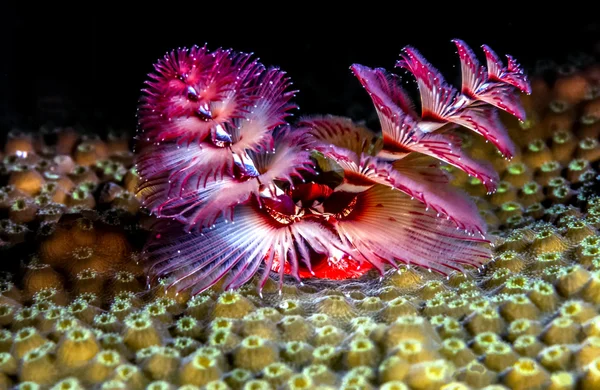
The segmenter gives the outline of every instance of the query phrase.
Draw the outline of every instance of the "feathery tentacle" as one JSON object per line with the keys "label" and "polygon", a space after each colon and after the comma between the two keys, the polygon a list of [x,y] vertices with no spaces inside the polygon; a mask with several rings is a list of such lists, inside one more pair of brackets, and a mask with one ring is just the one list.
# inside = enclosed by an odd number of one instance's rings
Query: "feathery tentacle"
{"label": "feathery tentacle", "polygon": [[[422,101],[422,119],[421,128],[425,131],[435,131],[450,123],[461,125],[481,135],[488,141],[493,143],[501,153],[510,158],[515,154],[514,146],[508,135],[507,131],[497,118],[496,112],[486,107],[482,107],[480,99],[473,100],[473,96],[469,96],[462,94],[444,80],[444,76],[424,58],[419,51],[411,47],[405,47],[401,55],[402,59],[395,65],[411,72],[417,81]],[[485,86],[485,83],[481,85],[482,80],[481,69],[478,64],[470,64],[463,68],[463,74],[468,73],[462,89],[469,92],[472,88]],[[484,94],[486,99],[498,104],[508,111],[516,115],[522,115],[520,111],[508,104],[516,103],[510,98],[505,102],[499,97],[488,91],[489,95]],[[459,45],[460,55],[468,61],[470,55],[466,48]],[[503,81],[510,79],[503,76]]]}
{"label": "feathery tentacle", "polygon": [[346,215],[340,216],[334,224],[342,240],[349,246],[355,248],[358,253],[353,253],[354,257],[362,257],[382,272],[386,263],[395,266],[400,262],[410,265],[417,265],[445,275],[455,270],[462,271],[464,266],[479,267],[491,258],[491,252],[488,245],[480,245],[488,241],[482,238],[477,238],[455,228],[451,222],[443,218],[438,218],[434,211],[428,211],[422,203],[410,200],[408,196],[399,191],[390,191],[387,186],[377,185],[364,192],[356,195],[352,210]]}
{"label": "feathery tentacle", "polygon": [[[236,207],[236,219],[234,223],[221,218],[216,221],[213,228],[205,232],[183,233],[175,230],[162,234],[146,248],[150,274],[156,277],[171,276],[171,284],[179,290],[191,289],[192,294],[201,293],[224,278],[223,289],[235,289],[247,282],[264,266],[259,284],[260,290],[264,285],[276,258],[283,263],[292,262],[291,267],[297,271],[301,264],[311,263],[308,257],[309,249],[326,254],[332,248],[343,248],[342,244],[334,234],[317,221],[306,220],[284,224],[279,222],[261,209],[256,202]],[[283,267],[281,267],[280,279],[283,275]]]}

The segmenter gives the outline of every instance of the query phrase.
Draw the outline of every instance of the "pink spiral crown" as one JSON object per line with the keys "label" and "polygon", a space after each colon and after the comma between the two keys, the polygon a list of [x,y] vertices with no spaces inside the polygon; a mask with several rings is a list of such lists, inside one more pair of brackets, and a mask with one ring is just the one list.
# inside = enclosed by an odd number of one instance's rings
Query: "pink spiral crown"
{"label": "pink spiral crown", "polygon": [[484,137],[509,159],[515,149],[496,113],[498,108],[524,120],[518,92],[531,93],[528,81],[519,65],[509,55],[507,67],[489,47],[483,46],[488,68],[481,66],[471,49],[462,41],[454,40],[460,57],[462,73],[461,91],[448,84],[440,73],[413,48],[404,48],[397,66],[407,69],[416,79],[421,98],[420,115],[395,76],[383,69],[354,64],[350,68],[371,97],[380,121],[381,134],[341,116],[306,116],[293,124],[288,123],[294,95],[289,78],[278,68],[266,67],[248,54],[220,49],[211,52],[205,47],[175,50],[158,61],[146,84],[138,111],[139,123],[137,169],[142,181],[138,191],[146,207],[159,220],[145,250],[149,282],[165,278],[168,286],[199,293],[218,283],[224,289],[236,289],[255,277],[260,291],[272,271],[279,274],[280,286],[286,273],[300,280],[306,277],[341,279],[357,277],[374,268],[383,275],[386,266],[414,265],[444,274],[486,264],[491,254],[485,224],[472,200],[452,184],[439,163],[448,163],[481,180],[489,192],[495,191],[498,175],[487,163],[470,158],[463,150],[453,128],[462,126]]}

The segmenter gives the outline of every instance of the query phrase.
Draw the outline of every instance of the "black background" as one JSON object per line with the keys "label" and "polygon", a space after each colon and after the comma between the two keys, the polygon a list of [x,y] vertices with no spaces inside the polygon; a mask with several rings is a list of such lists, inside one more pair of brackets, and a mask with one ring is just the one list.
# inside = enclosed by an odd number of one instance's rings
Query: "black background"
{"label": "black background", "polygon": [[591,5],[578,7],[576,3],[563,3],[526,12],[513,3],[499,4],[485,3],[473,8],[465,7],[432,11],[429,2],[413,11],[373,6],[334,8],[327,11],[302,4],[284,3],[274,6],[247,3],[248,9],[238,9],[231,3],[173,2],[143,6],[120,3],[112,8],[99,1],[79,6],[39,6],[31,4],[5,7],[1,17],[0,101],[2,117],[0,133],[15,126],[35,128],[50,119],[59,124],[82,123],[87,126],[118,126],[132,130],[135,126],[135,109],[143,83],[154,62],[167,51],[182,46],[207,43],[212,50],[221,46],[255,53],[265,64],[278,66],[287,71],[299,92],[296,101],[301,107],[300,114],[329,113],[365,118],[373,113],[368,98],[348,68],[353,62],[392,69],[402,47],[412,45],[418,49],[453,82],[459,75],[458,60],[451,38],[463,38],[476,51],[483,42],[489,45],[499,54],[511,53],[532,73],[537,60],[550,60],[563,64],[570,54],[592,53],[600,35]]}

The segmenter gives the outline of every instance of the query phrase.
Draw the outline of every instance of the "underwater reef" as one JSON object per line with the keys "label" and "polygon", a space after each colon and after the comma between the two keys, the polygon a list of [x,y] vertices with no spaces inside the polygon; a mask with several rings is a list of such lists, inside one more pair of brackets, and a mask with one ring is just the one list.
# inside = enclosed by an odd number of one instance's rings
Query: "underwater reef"
{"label": "underwater reef", "polygon": [[[166,218],[159,218],[147,196],[157,183],[144,184],[139,168],[141,156],[156,157],[138,137],[134,154],[130,135],[111,132],[104,138],[69,128],[45,128],[38,132],[11,131],[2,151],[0,201],[0,254],[5,270],[0,285],[0,388],[35,389],[476,389],[594,389],[600,387],[600,144],[600,65],[560,70],[552,80],[532,76],[529,90],[510,101],[524,110],[521,123],[518,110],[499,114],[508,136],[499,143],[489,142],[460,123],[451,132],[461,163],[440,158],[441,153],[420,154],[423,141],[412,149],[391,148],[384,120],[381,134],[347,118],[325,116],[300,118],[296,123],[318,141],[292,137],[294,133],[279,121],[263,125],[276,136],[262,139],[276,151],[267,155],[241,144],[236,150],[230,133],[208,125],[215,112],[202,107],[204,139],[197,134],[183,142],[185,146],[223,142],[221,170],[208,173],[241,185],[265,174],[263,167],[277,166],[276,185],[245,189],[264,203],[238,204],[237,186],[211,189],[235,203],[219,204],[233,222],[255,228],[232,240],[255,240],[261,229],[249,223],[265,216],[286,225],[302,222],[317,223],[325,234],[308,236],[307,242],[323,242],[287,261],[298,266],[285,268],[274,254],[272,267],[265,267],[263,253],[251,266],[277,272],[265,273],[234,269],[220,278],[208,271],[190,285],[173,281],[198,265],[187,252],[177,258],[183,239],[221,229],[184,231],[193,217],[171,219],[189,204],[161,208]],[[297,214],[286,214],[268,198],[291,194],[283,178],[299,166],[308,179],[291,198],[310,201],[310,208],[339,220],[357,210],[378,210],[377,204],[346,210],[353,200],[336,194],[335,187],[356,194],[372,191],[355,202],[365,204],[379,196],[430,213],[436,236],[451,230],[454,235],[441,241],[450,248],[445,255],[423,250],[414,238],[405,245],[410,229],[385,231],[384,248],[401,249],[392,239],[406,246],[413,266],[383,266],[386,250],[374,258],[364,249],[362,263],[340,255],[349,248],[339,244],[337,263],[321,257],[317,249],[327,249],[338,232],[318,218],[298,219],[298,204],[280,202]],[[397,158],[376,159],[386,153],[407,153],[411,164],[436,173],[433,187],[418,177],[411,181],[364,182],[355,172],[376,181],[382,178],[361,167],[361,161],[398,167]],[[382,92],[392,93],[396,106],[401,102],[392,77],[383,70],[356,66],[352,69],[371,96],[380,118],[389,118]],[[279,70],[261,69],[249,59],[245,65],[264,73],[285,90],[290,83]],[[164,248],[177,267],[157,273],[149,269]],[[286,114],[292,108],[291,93],[267,109]],[[459,262],[461,252],[484,250],[486,259]],[[366,233],[350,222],[344,227],[355,244]],[[213,238],[212,245],[238,257],[237,248]],[[346,202],[341,210],[328,210],[327,196]],[[424,197],[411,200],[408,190],[425,187]],[[169,158],[191,162],[194,155],[181,151]],[[222,215],[201,215],[208,228]],[[181,137],[180,127],[172,126],[172,137]],[[192,242],[187,250],[208,251]],[[464,161],[473,161],[477,169],[465,169]],[[281,156],[288,165],[269,164]],[[185,179],[194,185],[203,180],[196,176]],[[188,172],[176,177],[181,185]],[[165,172],[164,160],[155,170]],[[371,241],[358,249],[373,248]]]}

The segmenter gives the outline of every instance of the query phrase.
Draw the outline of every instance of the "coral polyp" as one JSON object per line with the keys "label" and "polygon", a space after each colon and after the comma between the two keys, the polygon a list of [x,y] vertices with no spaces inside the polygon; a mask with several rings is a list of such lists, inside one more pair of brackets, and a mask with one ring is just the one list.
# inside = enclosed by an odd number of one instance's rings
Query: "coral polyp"
{"label": "coral polyp", "polygon": [[499,108],[523,121],[525,117],[517,92],[531,92],[527,79],[511,56],[506,68],[491,49],[484,45],[488,68],[481,66],[466,43],[455,40],[461,58],[463,83],[460,92],[444,81],[442,75],[413,48],[405,48],[397,65],[408,70],[415,78],[422,98],[420,116],[395,75],[355,63],[351,69],[373,100],[381,125],[381,135],[344,117],[309,116],[288,124],[294,91],[289,90],[291,83],[281,70],[264,66],[248,54],[220,49],[211,52],[205,47],[174,50],[156,64],[138,109],[139,122],[137,168],[140,178],[139,194],[145,207],[158,218],[145,252],[150,279],[167,279],[168,287],[200,293],[221,281],[224,289],[239,288],[259,273],[258,289],[262,290],[272,270],[279,273],[280,290],[286,273],[300,280],[305,277],[340,279],[357,277],[374,268],[383,276],[386,266],[416,265],[445,275],[468,266],[479,268],[492,257],[485,224],[470,196],[450,184],[450,178],[440,163],[452,165],[480,180],[489,193],[496,190],[498,175],[490,165],[472,158],[463,149],[454,128],[462,125],[489,140],[507,158],[514,156],[514,147],[495,111]]}

